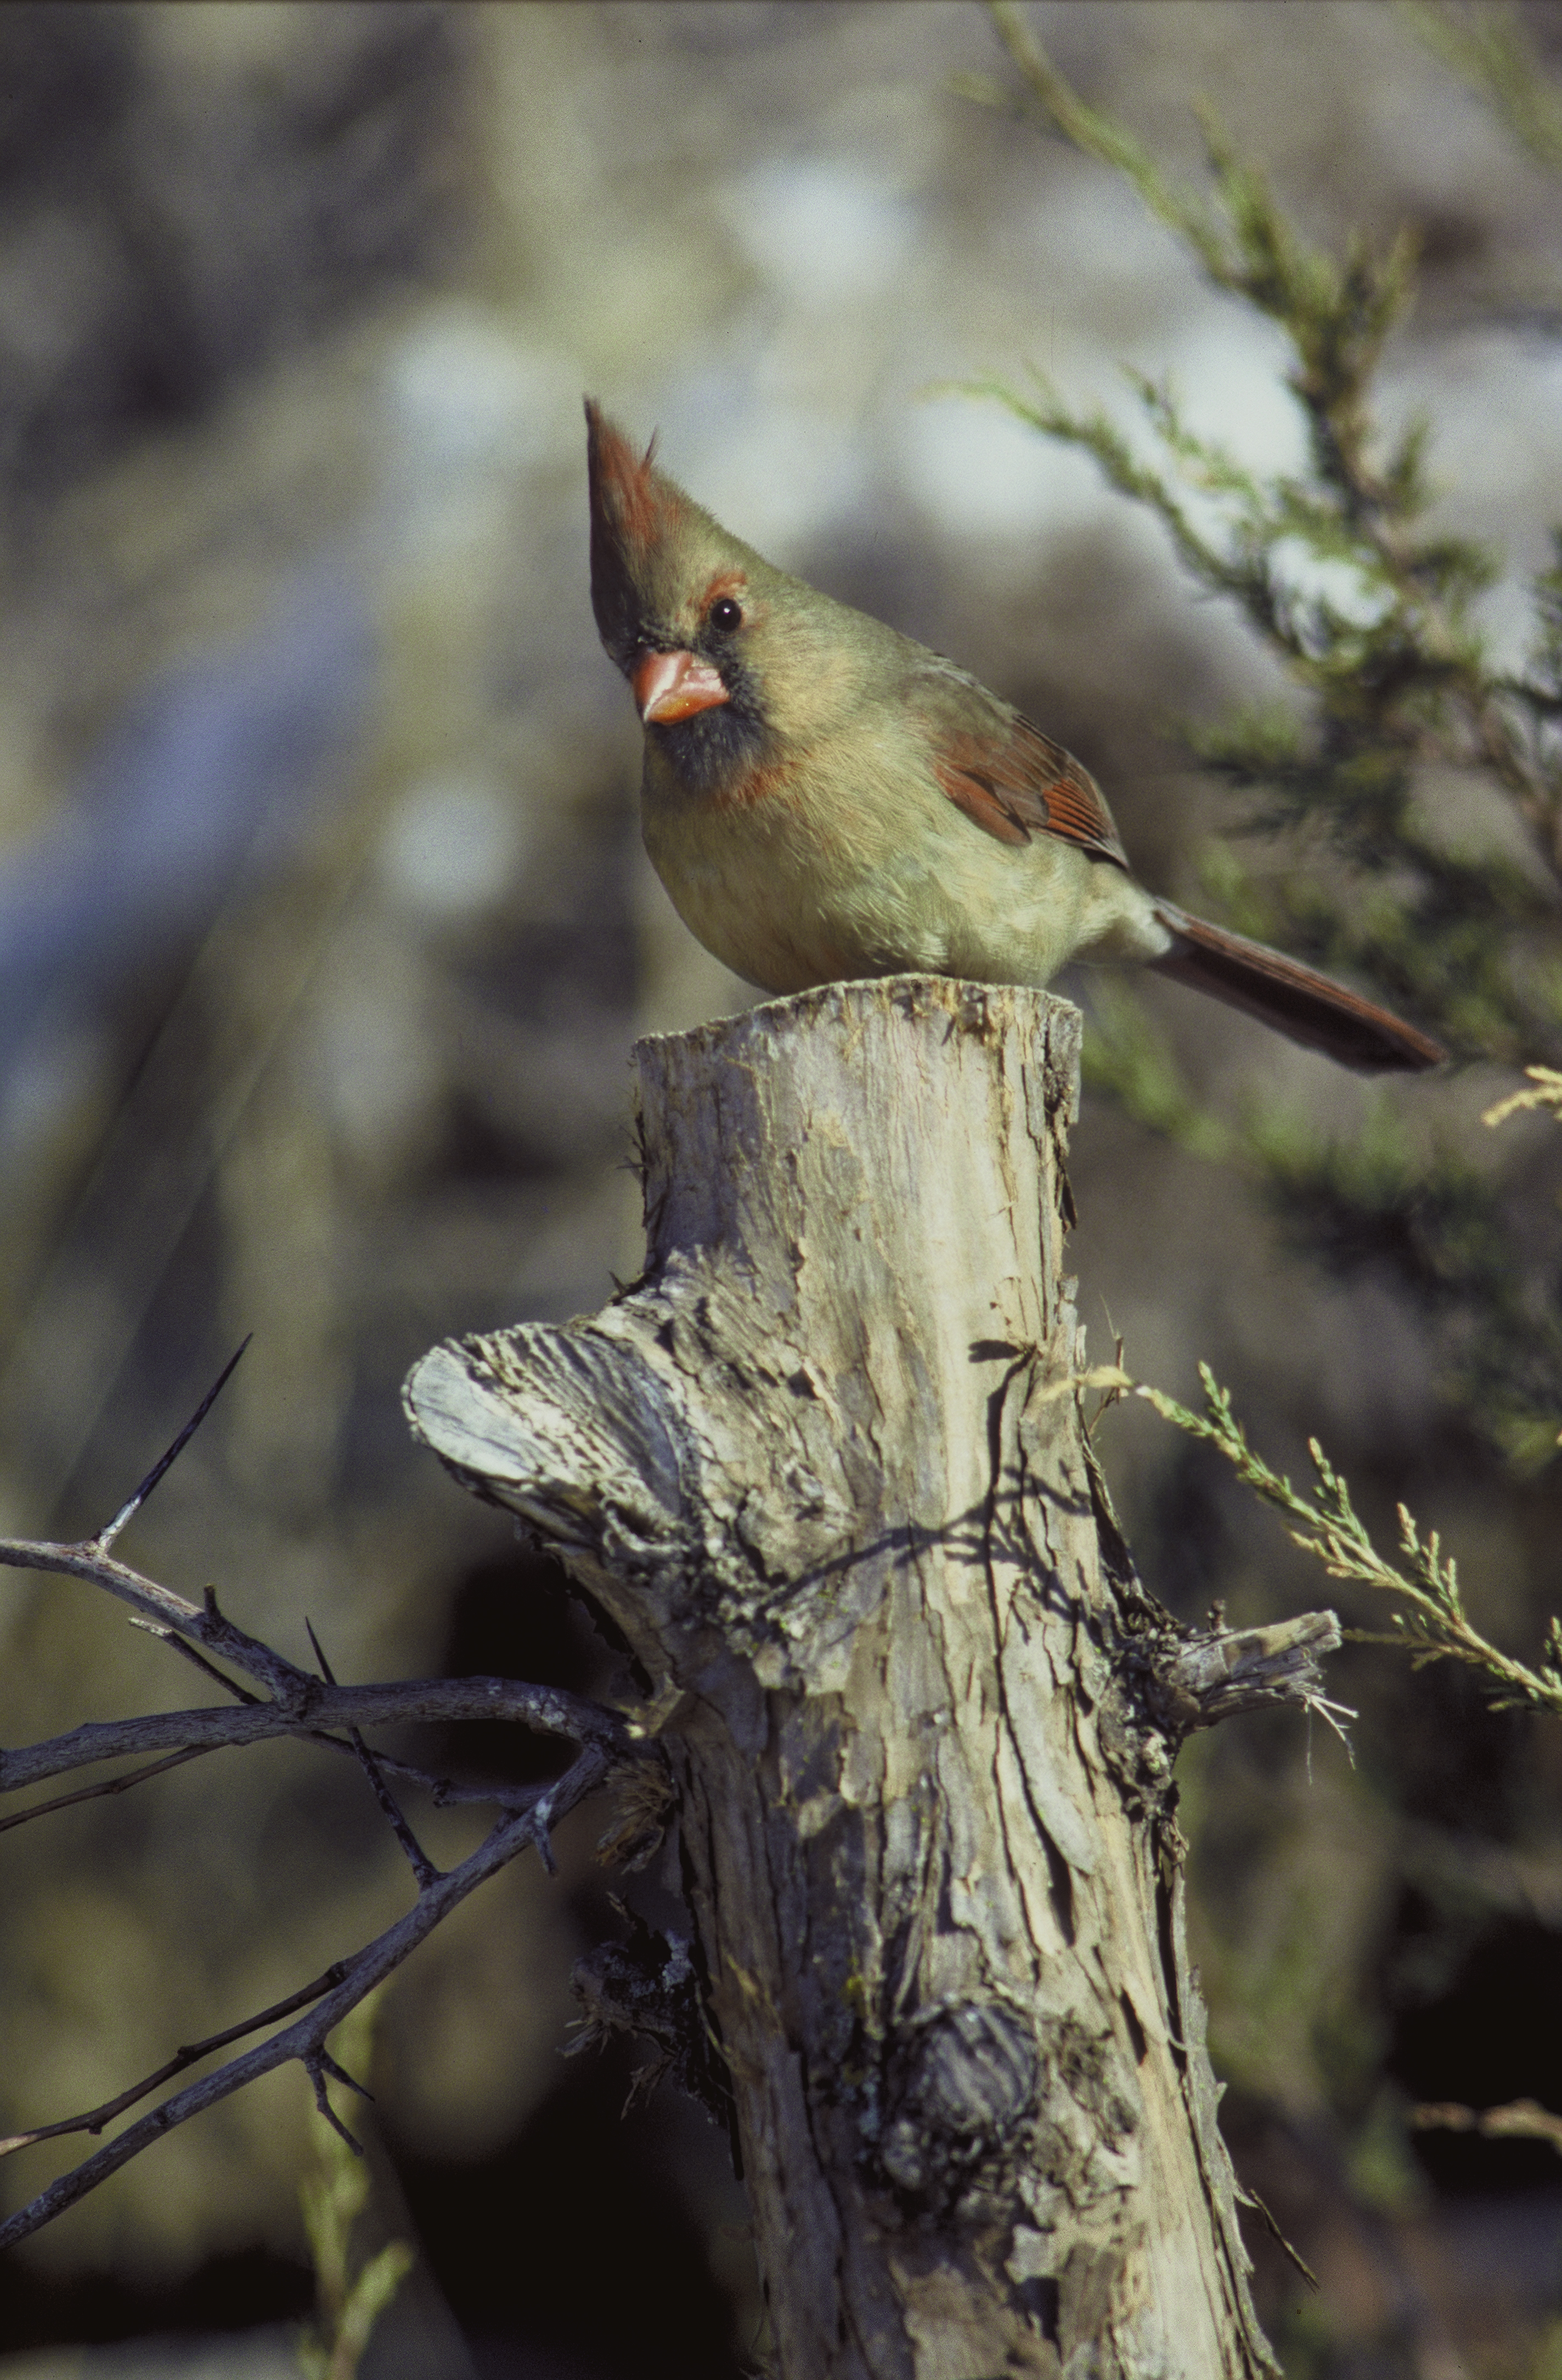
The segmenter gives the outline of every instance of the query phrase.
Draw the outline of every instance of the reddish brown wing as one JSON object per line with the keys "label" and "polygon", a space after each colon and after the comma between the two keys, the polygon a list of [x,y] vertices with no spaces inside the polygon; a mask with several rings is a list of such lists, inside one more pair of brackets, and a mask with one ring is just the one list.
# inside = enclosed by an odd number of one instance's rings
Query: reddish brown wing
{"label": "reddish brown wing", "polygon": [[996,839],[1015,845],[1029,842],[1035,832],[1049,832],[1127,868],[1129,864],[1106,803],[1089,772],[1062,747],[970,679],[951,669],[947,675],[929,672],[918,679],[912,699],[926,720],[933,749],[934,772],[942,792],[978,826]]}

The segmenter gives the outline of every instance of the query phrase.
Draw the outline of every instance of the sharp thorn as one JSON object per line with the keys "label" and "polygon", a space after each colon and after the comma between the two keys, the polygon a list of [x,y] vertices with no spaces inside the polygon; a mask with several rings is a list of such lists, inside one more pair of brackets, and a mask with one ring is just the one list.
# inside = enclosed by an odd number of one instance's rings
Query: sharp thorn
{"label": "sharp thorn", "polygon": [[335,1686],[337,1682],[323,1650],[312,1622],[306,1614],[305,1625],[323,1679],[328,1685]]}
{"label": "sharp thorn", "polygon": [[324,2073],[372,2104],[374,2095],[323,2049],[319,2054],[321,2066]]}
{"label": "sharp thorn", "polygon": [[131,1518],[142,1507],[201,1424],[252,1340],[252,1332],[245,1338],[205,1394],[191,1417],[130,1497],[92,1543],[99,1551],[106,1551]]}

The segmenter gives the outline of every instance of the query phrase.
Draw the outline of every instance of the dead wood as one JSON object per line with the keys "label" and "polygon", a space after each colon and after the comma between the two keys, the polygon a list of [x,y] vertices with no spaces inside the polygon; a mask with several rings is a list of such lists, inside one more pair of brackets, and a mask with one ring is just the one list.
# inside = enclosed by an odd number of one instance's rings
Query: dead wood
{"label": "dead wood", "polygon": [[[659,1736],[677,1785],[677,1841],[702,2017],[726,2072],[783,2380],[986,2380],[996,2374],[1200,2380],[1274,2370],[1253,2314],[1197,1985],[1187,1965],[1171,1761],[1181,1734],[1234,1708],[1315,1697],[1329,1615],[1249,1636],[1180,1631],[1136,1581],[1080,1421],[1082,1342],[1064,1270],[1066,1133],[1076,1108],[1079,1015],[1031,991],[906,978],[824,989],[638,1050],[648,1251],[644,1278],[600,1314],[560,1329],[528,1325],[433,1350],[407,1384],[412,1425],[469,1488],[508,1507],[606,1608],[650,1681],[640,1728]],[[628,2024],[656,1993],[656,1957],[588,1979],[594,2022]],[[676,2069],[672,1990],[644,2026]]]}

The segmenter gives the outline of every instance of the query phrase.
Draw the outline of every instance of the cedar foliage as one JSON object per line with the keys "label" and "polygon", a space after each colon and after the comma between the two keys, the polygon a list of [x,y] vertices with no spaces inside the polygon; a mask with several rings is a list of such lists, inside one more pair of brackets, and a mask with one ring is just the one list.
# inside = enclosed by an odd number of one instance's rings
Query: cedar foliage
{"label": "cedar foliage", "polygon": [[[1423,1444],[1359,1449],[1362,1494],[1312,1439],[1312,1483],[1297,1486],[1251,1442],[1227,1392],[1204,1366],[1202,1411],[1140,1389],[1190,1439],[1166,1500],[1168,1568],[1241,1577],[1241,1560],[1202,1459],[1211,1450],[1344,1590],[1390,1622],[1345,1632],[1360,1645],[1397,1646],[1417,1676],[1349,1656],[1332,1690],[1365,1706],[1354,1772],[1318,1779],[1275,1740],[1208,1742],[1180,1767],[1196,1931],[1229,2137],[1245,2183],[1262,2190],[1324,2276],[1324,2295],[1302,2304],[1283,2275],[1259,2276],[1262,2315],[1292,2380],[1338,2380],[1367,2353],[1407,2371],[1437,2325],[1425,2295],[1406,2284],[1406,2242],[1432,2215],[1428,2176],[1458,2192],[1546,2183],[1513,2147],[1444,2157],[1447,2132],[1557,2143],[1550,1996],[1556,1918],[1511,1879],[1553,1872],[1555,1790],[1533,1720],[1562,1717],[1562,1621],[1525,1611],[1516,1651],[1514,1581],[1489,1572],[1472,1615],[1453,1556],[1404,1503],[1458,1478],[1477,1524],[1519,1575],[1529,1537],[1552,1586],[1562,1410],[1562,1259],[1556,1142],[1512,1129],[1519,1111],[1562,1111],[1562,528],[1529,589],[1527,653],[1516,668],[1495,653],[1481,611],[1501,557],[1439,527],[1430,419],[1384,430],[1383,370],[1417,303],[1416,240],[1351,236],[1333,253],[1309,240],[1209,110],[1202,111],[1208,188],[1178,188],[1126,127],[1080,99],[1009,0],[988,0],[1016,74],[1006,84],[965,79],[967,96],[1026,115],[1124,176],[1217,288],[1280,332],[1305,436],[1301,468],[1264,474],[1191,428],[1171,382],[1129,372],[1130,415],[1079,407],[1043,375],[972,383],[1043,436],[1092,455],[1110,487],[1159,519],[1195,589],[1233,607],[1289,686],[1279,699],[1177,726],[1184,749],[1231,797],[1221,840],[1202,855],[1202,907],[1370,990],[1446,1043],[1451,1087],[1374,1090],[1345,1130],[1258,1091],[1240,1113],[1206,1105],[1138,992],[1116,978],[1091,992],[1084,1076],[1151,1134],[1242,1175],[1289,1245],[1346,1287],[1386,1281],[1418,1317],[1440,1408]],[[1507,11],[1405,5],[1400,21],[1484,100],[1534,164],[1562,170],[1562,106]],[[1531,2331],[1517,2310],[1502,2317],[1499,2370],[1555,2380],[1562,2323]],[[1488,824],[1478,843],[1450,827],[1442,796],[1458,779]],[[1338,2294],[1340,2239],[1383,2293],[1347,2306]],[[1479,1109],[1460,1076],[1524,1068],[1523,1086]],[[1446,2135],[1418,2159],[1411,2132]]]}
{"label": "cedar foliage", "polygon": [[[1419,416],[1391,438],[1380,429],[1377,382],[1386,347],[1416,302],[1415,241],[1406,230],[1383,246],[1353,233],[1336,255],[1307,240],[1209,109],[1202,109],[1210,195],[1174,187],[1126,128],[1081,102],[1036,43],[1018,7],[994,0],[993,14],[1019,74],[1022,108],[1120,173],[1193,254],[1208,281],[1279,327],[1290,353],[1286,381],[1307,429],[1306,468],[1265,476],[1189,427],[1171,382],[1128,373],[1147,440],[1099,410],[1079,411],[1043,377],[974,384],[1043,435],[1090,453],[1114,489],[1156,514],[1198,587],[1234,604],[1290,679],[1294,697],[1180,728],[1192,757],[1238,797],[1226,838],[1202,856],[1204,892],[1238,929],[1360,981],[1443,1039],[1458,1060],[1509,1066],[1562,1056],[1562,545],[1533,582],[1531,650],[1517,672],[1494,659],[1476,605],[1500,574],[1497,556],[1428,522],[1439,492],[1426,467],[1432,423]],[[1355,1135],[1324,1134],[1271,1101],[1235,1123],[1205,1111],[1134,993],[1116,985],[1095,1002],[1086,1077],[1153,1131],[1243,1169],[1291,1242],[1338,1278],[1373,1272],[1408,1291],[1433,1330],[1442,1392],[1462,1427],[1525,1473],[1554,1460],[1562,1414],[1562,1253],[1511,1165],[1442,1140],[1420,1146],[1403,1095],[1381,1094]],[[1562,114],[1549,104],[1512,31],[1426,10],[1416,18],[1540,155]],[[1505,813],[1507,832],[1469,845],[1446,832],[1423,791],[1429,770],[1475,773]],[[1012,107],[1013,89],[967,82],[969,95]]]}

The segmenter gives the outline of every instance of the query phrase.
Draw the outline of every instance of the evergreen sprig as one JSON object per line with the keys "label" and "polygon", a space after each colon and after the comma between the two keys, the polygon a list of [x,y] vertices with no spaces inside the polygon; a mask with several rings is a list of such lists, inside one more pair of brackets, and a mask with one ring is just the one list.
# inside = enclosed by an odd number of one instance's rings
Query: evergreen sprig
{"label": "evergreen sprig", "polygon": [[1392,1613],[1392,1633],[1346,1632],[1355,1641],[1393,1645],[1409,1653],[1415,1668],[1449,1658],[1477,1671],[1498,1708],[1524,1707],[1562,1717],[1562,1621],[1552,1618],[1538,1670],[1501,1651],[1478,1633],[1464,1609],[1455,1560],[1444,1553],[1438,1533],[1423,1534],[1404,1503],[1397,1506],[1399,1539],[1397,1560],[1381,1553],[1354,1506],[1348,1482],[1314,1439],[1308,1441],[1318,1489],[1310,1499],[1252,1449],[1233,1410],[1231,1396],[1205,1364],[1199,1366],[1206,1403],[1201,1415],[1158,1390],[1141,1385],[1135,1391],[1173,1425],[1215,1448],[1248,1488],[1293,1523],[1288,1534],[1299,1547],[1322,1562],[1328,1575],[1389,1594],[1403,1607]]}
{"label": "evergreen sprig", "polygon": [[[406,2240],[392,2239],[365,2259],[354,2255],[359,2226],[370,2206],[372,2186],[368,2164],[353,2137],[334,2119],[319,2135],[315,2168],[299,2186],[301,2209],[315,2268],[317,2297],[316,2320],[299,2334],[295,2357],[305,2380],[356,2380],[372,2336],[416,2262],[415,2252]],[[366,2068],[371,2060],[384,1990],[378,1990],[351,2012],[336,2035],[343,2058]]]}
{"label": "evergreen sprig", "polygon": [[1401,0],[1402,11],[1413,30],[1456,76],[1486,99],[1518,141],[1542,164],[1562,169],[1562,105],[1534,72],[1534,63],[1513,13],[1507,9],[1483,6],[1477,9],[1429,5],[1429,0]]}
{"label": "evergreen sprig", "polygon": [[[1127,373],[1141,429],[1134,437],[1107,410],[1073,407],[1042,374],[969,384],[1043,435],[1092,455],[1110,487],[1155,514],[1198,587],[1230,601],[1289,675],[1298,698],[1182,726],[1183,741],[1245,803],[1237,832],[1271,844],[1256,867],[1226,838],[1204,857],[1203,885],[1239,929],[1336,972],[1365,978],[1464,1057],[1507,1065],[1562,1055],[1562,557],[1534,580],[1531,650],[1521,670],[1496,668],[1474,608],[1498,571],[1485,548],[1429,528],[1428,420],[1419,417],[1390,439],[1377,424],[1375,374],[1415,301],[1415,240],[1408,230],[1381,246],[1351,234],[1336,255],[1305,238],[1207,107],[1202,111],[1209,194],[1176,187],[1130,131],[1073,92],[1010,0],[989,2],[1019,80],[1019,106],[1126,177],[1216,287],[1279,326],[1289,348],[1286,381],[1306,429],[1306,468],[1265,474],[1190,427],[1170,382]],[[1443,1390],[1473,1431],[1522,1468],[1552,1459],[1562,1414],[1562,1302],[1540,1231],[1526,1231],[1501,1174],[1446,1146],[1415,1149],[1391,1102],[1377,1104],[1355,1140],[1334,1140],[1258,1101],[1237,1127],[1207,1115],[1134,993],[1117,989],[1096,1004],[1086,1079],[1186,1149],[1242,1167],[1296,1245],[1338,1274],[1375,1269],[1410,1292],[1440,1339]],[[1424,8],[1415,22],[1514,121],[1519,35]],[[1508,812],[1512,832],[1480,847],[1461,847],[1441,827],[1422,789],[1430,767],[1481,775]],[[1546,102],[1535,101],[1531,149],[1548,157]],[[1013,105],[1013,93],[967,83],[973,97]]]}
{"label": "evergreen sprig", "polygon": [[1483,1114],[1482,1121],[1489,1128],[1496,1127],[1515,1114],[1526,1111],[1548,1110],[1562,1122],[1562,1072],[1535,1064],[1526,1068],[1525,1073],[1531,1079],[1531,1088],[1519,1090],[1490,1107]]}

